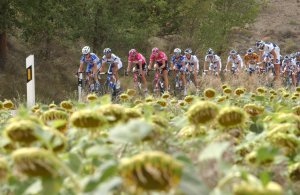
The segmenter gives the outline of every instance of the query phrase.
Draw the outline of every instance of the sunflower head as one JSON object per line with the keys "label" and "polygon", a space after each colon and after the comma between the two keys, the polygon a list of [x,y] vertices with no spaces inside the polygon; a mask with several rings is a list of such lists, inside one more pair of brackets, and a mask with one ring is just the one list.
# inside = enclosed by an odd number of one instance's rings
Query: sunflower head
{"label": "sunflower head", "polygon": [[206,129],[203,127],[197,127],[193,125],[188,125],[190,126],[185,126],[178,132],[177,136],[181,138],[187,138],[196,137],[200,136],[205,135],[207,134]]}
{"label": "sunflower head", "polygon": [[246,119],[246,115],[243,109],[240,109],[242,108],[231,106],[233,107],[224,107],[220,112],[217,118],[218,123],[223,127],[226,128],[241,126],[245,123]]}
{"label": "sunflower head", "polygon": [[141,118],[142,116],[141,112],[139,110],[132,108],[127,108],[125,109],[126,119],[127,117],[126,121],[128,121],[132,119],[134,119]]}
{"label": "sunflower head", "polygon": [[52,103],[48,105],[49,109],[53,109],[57,107],[58,106],[54,103]]}
{"label": "sunflower head", "polygon": [[73,106],[72,102],[70,101],[63,101],[60,103],[60,107],[66,110],[72,110]]}
{"label": "sunflower head", "polygon": [[162,107],[166,107],[167,105],[167,103],[165,99],[160,99],[155,102],[160,105]]}
{"label": "sunflower head", "polygon": [[145,99],[146,102],[153,102],[154,100],[155,99],[151,96],[147,96]]}
{"label": "sunflower head", "polygon": [[244,110],[252,117],[254,117],[264,112],[264,108],[265,107],[254,104],[247,104],[244,106]]}
{"label": "sunflower head", "polygon": [[228,88],[228,85],[226,84],[224,84],[221,86],[223,90],[226,88]]}
{"label": "sunflower head", "polygon": [[177,161],[167,154],[157,151],[150,151],[138,154],[130,158],[122,159],[119,168],[119,172],[122,178],[123,178],[124,186],[129,187],[127,186],[133,187],[138,191],[142,192],[161,191],[167,192],[178,185],[182,172],[182,164]]}
{"label": "sunflower head", "polygon": [[122,100],[128,100],[130,96],[126,93],[123,93],[119,95],[119,98]]}
{"label": "sunflower head", "polygon": [[36,148],[22,148],[13,152],[12,155],[13,162],[14,168],[17,173],[31,177],[44,177],[48,178],[51,177],[55,177],[59,175],[59,165],[58,161],[55,157],[51,152],[44,149]]}
{"label": "sunflower head", "polygon": [[185,102],[189,104],[193,102],[194,98],[193,96],[189,95],[185,97],[184,100]]}
{"label": "sunflower head", "polygon": [[163,99],[168,99],[170,96],[171,95],[167,92],[165,92],[162,96]]}
{"label": "sunflower head", "polygon": [[143,103],[143,101],[141,100],[135,100],[134,103],[134,105],[137,105]]}
{"label": "sunflower head", "polygon": [[224,89],[223,88],[223,93],[227,94],[231,94],[232,93],[232,89],[228,87]]}
{"label": "sunflower head", "polygon": [[239,96],[243,94],[245,92],[243,88],[238,88],[234,91],[235,95]]}
{"label": "sunflower head", "polygon": [[64,111],[55,109],[51,109],[49,110],[44,112],[41,117],[42,121],[46,124],[49,122],[56,120],[66,120],[67,122],[68,118],[68,114]]}
{"label": "sunflower head", "polygon": [[113,125],[124,121],[126,120],[126,115],[125,110],[126,110],[122,105],[116,104],[108,104],[100,107],[99,108],[97,111],[97,112],[105,117],[109,123],[109,124]]}
{"label": "sunflower head", "polygon": [[268,91],[263,87],[258,87],[256,90],[257,93],[262,94],[266,93]]}
{"label": "sunflower head", "polygon": [[5,100],[3,103],[3,107],[7,109],[13,109],[14,107],[14,103],[10,100]]}
{"label": "sunflower head", "polygon": [[103,127],[106,123],[107,122],[104,116],[100,114],[93,110],[81,110],[74,112],[71,116],[70,120],[71,124],[75,127],[80,128],[92,129],[99,128]]}
{"label": "sunflower head", "polygon": [[88,94],[86,98],[87,98],[87,101],[95,101],[97,99],[97,95],[93,93],[92,94]]}
{"label": "sunflower head", "polygon": [[8,124],[6,128],[4,130],[5,133],[10,140],[14,142],[19,142],[28,144],[33,142],[37,140],[37,136],[36,136],[35,132],[39,130],[39,128],[40,128],[38,124],[33,122],[34,121],[26,120],[21,120],[13,122],[12,122]]}
{"label": "sunflower head", "polygon": [[218,107],[215,103],[208,101],[200,101],[191,106],[188,111],[187,114],[188,119],[190,123],[197,126],[198,125],[205,124],[214,120],[217,115],[218,111]]}
{"label": "sunflower head", "polygon": [[203,95],[203,96],[207,98],[211,98],[215,97],[216,93],[216,91],[215,90],[211,88],[208,88],[204,90]]}
{"label": "sunflower head", "polygon": [[131,97],[132,97],[136,95],[136,90],[132,89],[128,89],[126,93]]}

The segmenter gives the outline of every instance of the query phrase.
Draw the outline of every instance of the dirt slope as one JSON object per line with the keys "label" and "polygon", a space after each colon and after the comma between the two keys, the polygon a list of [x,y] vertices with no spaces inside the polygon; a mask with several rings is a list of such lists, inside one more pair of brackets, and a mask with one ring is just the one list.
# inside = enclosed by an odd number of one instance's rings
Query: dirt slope
{"label": "dirt slope", "polygon": [[244,51],[249,47],[253,47],[256,40],[262,39],[271,41],[277,43],[280,47],[283,54],[300,50],[300,0],[268,0],[266,5],[263,5],[261,10],[258,16],[252,24],[248,24],[243,28],[233,28],[232,41],[233,47],[236,47],[243,51]]}

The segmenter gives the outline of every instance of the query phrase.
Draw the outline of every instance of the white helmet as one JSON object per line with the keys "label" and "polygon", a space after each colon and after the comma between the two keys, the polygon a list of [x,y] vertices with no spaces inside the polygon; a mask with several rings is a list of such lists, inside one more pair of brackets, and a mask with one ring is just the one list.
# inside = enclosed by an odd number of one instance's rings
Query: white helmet
{"label": "white helmet", "polygon": [[90,53],[90,47],[88,46],[86,46],[82,48],[82,54],[86,55],[86,54]]}
{"label": "white helmet", "polygon": [[174,51],[175,54],[181,54],[181,49],[179,48],[175,48]]}
{"label": "white helmet", "polygon": [[111,53],[111,49],[109,48],[105,48],[103,52],[105,54]]}

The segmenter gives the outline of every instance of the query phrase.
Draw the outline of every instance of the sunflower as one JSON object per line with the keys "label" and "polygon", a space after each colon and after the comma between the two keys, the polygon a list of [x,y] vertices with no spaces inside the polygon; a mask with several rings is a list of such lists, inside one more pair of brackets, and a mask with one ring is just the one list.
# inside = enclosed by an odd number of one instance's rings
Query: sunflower
{"label": "sunflower", "polygon": [[74,112],[71,116],[70,120],[71,124],[75,127],[80,128],[92,129],[99,128],[105,125],[107,121],[106,120],[104,116],[100,114],[95,111],[91,110],[81,110]]}
{"label": "sunflower", "polygon": [[207,98],[211,98],[215,97],[216,93],[216,91],[215,90],[211,88],[208,88],[204,90],[203,95]]}
{"label": "sunflower", "polygon": [[212,102],[208,101],[201,101],[197,103],[196,103],[190,107],[187,113],[187,117],[190,123],[197,126],[198,125],[205,124],[214,120],[217,115],[218,111],[218,108],[216,104]]}
{"label": "sunflower", "polygon": [[244,111],[241,108],[232,106],[233,107],[226,107],[222,108],[222,109],[217,117],[217,120],[219,124],[223,127],[228,128],[232,127],[241,126],[245,123],[246,119],[246,115]]}
{"label": "sunflower", "polygon": [[119,172],[122,178],[123,178],[124,186],[128,187],[133,187],[135,190],[135,192],[141,192],[162,191],[167,192],[171,189],[176,187],[179,183],[182,172],[182,165],[178,161],[167,154],[159,151],[151,151],[138,154],[130,158],[126,158],[121,160],[119,168]]}

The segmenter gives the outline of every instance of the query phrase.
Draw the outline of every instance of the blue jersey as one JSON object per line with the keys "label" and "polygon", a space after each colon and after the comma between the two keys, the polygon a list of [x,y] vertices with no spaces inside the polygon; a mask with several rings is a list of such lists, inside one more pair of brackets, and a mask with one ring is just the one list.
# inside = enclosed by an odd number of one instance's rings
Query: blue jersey
{"label": "blue jersey", "polygon": [[172,55],[171,58],[171,62],[173,65],[181,67],[182,65],[183,59],[184,61],[184,56],[180,55],[177,59],[175,55]]}
{"label": "blue jersey", "polygon": [[86,60],[85,55],[82,55],[80,59],[80,63],[84,62],[85,63],[89,66],[91,66],[96,63],[98,65],[100,65],[100,60],[96,54],[94,53],[90,53],[90,57],[87,59]]}

